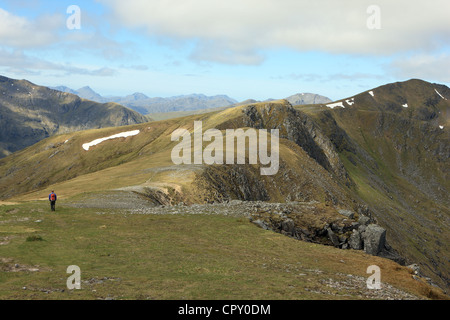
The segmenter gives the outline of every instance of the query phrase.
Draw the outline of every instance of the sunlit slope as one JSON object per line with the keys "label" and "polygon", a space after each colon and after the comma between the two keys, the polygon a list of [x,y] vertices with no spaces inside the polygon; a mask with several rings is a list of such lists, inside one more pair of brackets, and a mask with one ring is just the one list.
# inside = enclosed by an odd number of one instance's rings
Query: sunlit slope
{"label": "sunlit slope", "polygon": [[[274,119],[265,127],[280,128],[280,168],[276,175],[268,176],[261,176],[259,165],[218,165],[190,164],[174,165],[171,156],[172,149],[179,142],[171,141],[171,135],[177,128],[184,128],[193,133],[194,121],[202,121],[203,131],[213,128],[219,129],[225,135],[226,129],[249,128],[250,123],[246,123],[245,111],[250,106],[242,106],[215,113],[117,128],[92,130],[49,138],[2,161],[0,187],[2,197],[20,200],[45,199],[48,190],[52,188],[58,191],[62,198],[86,192],[110,190],[129,187],[127,190],[141,191],[145,188],[154,188],[168,192],[168,187],[180,193],[180,201],[187,203],[201,203],[231,199],[279,201],[291,200],[328,202],[345,204],[350,203],[349,195],[343,190],[341,185],[333,179],[332,175],[300,146],[289,139],[286,129],[283,124],[284,111],[291,106],[285,101],[250,105],[262,113],[267,106],[278,112],[279,120]],[[108,140],[92,147],[87,151],[82,148],[83,144],[122,132],[139,129],[139,134],[130,137]],[[208,144],[204,141],[203,148]]]}

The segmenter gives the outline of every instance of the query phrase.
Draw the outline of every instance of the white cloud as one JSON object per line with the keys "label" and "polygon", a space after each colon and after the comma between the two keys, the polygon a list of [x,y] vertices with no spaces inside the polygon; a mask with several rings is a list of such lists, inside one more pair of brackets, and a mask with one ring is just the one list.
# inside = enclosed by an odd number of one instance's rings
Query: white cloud
{"label": "white cloud", "polygon": [[257,53],[261,50],[276,48],[289,48],[301,51],[312,51],[316,50],[341,54],[365,54],[386,55],[413,50],[432,50],[447,45],[450,29],[450,20],[448,16],[450,9],[450,0],[435,0],[431,2],[414,2],[403,0],[377,0],[375,4],[380,7],[381,30],[369,30],[366,23],[370,16],[366,9],[374,2],[367,0],[348,0],[344,1],[324,0],[309,1],[287,0],[231,0],[223,1],[201,0],[126,0],[99,0],[111,8],[114,16],[110,23],[118,23],[130,28],[143,29],[152,37],[168,37],[174,40],[194,40],[198,45],[192,54],[193,58],[225,63],[256,64],[264,58]]}
{"label": "white cloud", "polygon": [[106,77],[115,75],[117,73],[115,69],[107,67],[98,68],[74,66],[70,65],[52,62],[39,58],[25,54],[24,52],[19,50],[11,51],[0,48],[0,67],[4,67],[10,73],[17,75],[34,75],[44,71],[57,71],[59,76],[68,76],[77,74],[82,75],[97,76]]}
{"label": "white cloud", "polygon": [[419,54],[404,58],[395,60],[387,66],[387,70],[399,78],[410,78],[431,79],[435,81],[446,83],[450,83],[450,75],[447,70],[450,70],[450,54]]}
{"label": "white cloud", "polygon": [[288,75],[284,75],[276,77],[273,77],[273,79],[301,80],[307,82],[331,82],[336,80],[341,81],[343,80],[353,82],[357,82],[365,80],[376,80],[383,79],[382,75],[373,74],[369,73],[355,72],[357,73],[334,73],[330,74],[308,73],[292,73]]}
{"label": "white cloud", "polygon": [[122,43],[108,37],[101,32],[101,23],[87,12],[83,12],[83,26],[82,30],[72,31],[66,28],[66,23],[67,15],[62,14],[42,15],[33,20],[22,16],[15,15],[0,8],[0,47],[9,48],[16,50],[32,50],[47,49],[52,46],[58,50],[63,51],[69,56],[86,53],[90,54],[93,53],[109,60],[126,59],[134,59],[136,55],[132,53],[133,44],[129,41]]}
{"label": "white cloud", "polygon": [[0,8],[0,41],[1,45],[17,48],[21,48],[42,47],[56,42],[59,40],[58,29],[65,21],[63,15],[45,15],[33,21],[27,19],[13,14]]}

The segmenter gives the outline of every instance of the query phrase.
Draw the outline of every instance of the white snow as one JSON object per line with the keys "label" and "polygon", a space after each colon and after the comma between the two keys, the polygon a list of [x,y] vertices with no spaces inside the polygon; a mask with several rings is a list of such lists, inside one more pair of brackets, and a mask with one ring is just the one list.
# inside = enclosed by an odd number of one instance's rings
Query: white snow
{"label": "white snow", "polygon": [[436,88],[435,91],[442,99],[448,100],[438,92]]}
{"label": "white snow", "polygon": [[65,140],[64,144],[65,144],[70,140]]}
{"label": "white snow", "polygon": [[405,107],[403,108],[408,108],[408,104],[407,103],[401,106]]}
{"label": "white snow", "polygon": [[374,96],[374,95],[373,91],[369,91],[369,93],[373,98]]}
{"label": "white snow", "polygon": [[354,103],[354,98],[352,98],[347,100],[346,99],[346,103],[350,105],[353,105]]}
{"label": "white snow", "polygon": [[328,104],[326,106],[332,109],[336,107],[340,107],[345,108],[342,102],[336,102],[338,103]]}
{"label": "white snow", "polygon": [[83,144],[82,146],[87,152],[91,146],[94,146],[99,144],[104,141],[123,137],[127,137],[136,135],[140,133],[140,130],[134,130],[132,131],[124,132],[116,134],[111,136],[98,139],[91,141],[93,142]]}
{"label": "white snow", "polygon": [[440,129],[444,129],[444,126],[439,126]]}

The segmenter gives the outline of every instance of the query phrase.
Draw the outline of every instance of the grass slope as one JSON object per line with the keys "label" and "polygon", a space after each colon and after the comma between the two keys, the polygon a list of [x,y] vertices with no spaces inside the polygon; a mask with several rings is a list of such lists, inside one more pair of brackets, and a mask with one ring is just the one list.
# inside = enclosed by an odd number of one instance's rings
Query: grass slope
{"label": "grass slope", "polygon": [[[323,299],[446,298],[440,292],[419,281],[413,280],[411,271],[389,260],[367,255],[360,251],[344,250],[299,241],[256,227],[244,218],[202,215],[131,215],[119,210],[76,209],[64,206],[64,202],[59,202],[56,213],[50,213],[47,202],[34,201],[25,204],[0,206],[0,299],[251,299]],[[365,282],[368,276],[365,271],[369,265],[378,265],[381,269],[382,290],[367,290]],[[78,265],[81,270],[81,290],[67,290],[66,285],[67,275],[66,270],[69,265]]]}

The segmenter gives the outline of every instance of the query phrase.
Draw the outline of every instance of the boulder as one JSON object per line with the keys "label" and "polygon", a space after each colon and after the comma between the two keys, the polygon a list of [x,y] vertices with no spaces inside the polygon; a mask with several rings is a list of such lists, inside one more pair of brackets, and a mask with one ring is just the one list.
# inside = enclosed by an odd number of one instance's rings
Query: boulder
{"label": "boulder", "polygon": [[360,232],[356,230],[353,230],[352,235],[349,237],[348,242],[348,243],[351,249],[357,250],[361,250],[363,247],[363,245]]}
{"label": "boulder", "polygon": [[375,224],[369,224],[366,229],[362,235],[363,240],[364,244],[364,251],[369,254],[373,255],[377,255],[384,248],[386,240],[386,230],[383,228]]}

